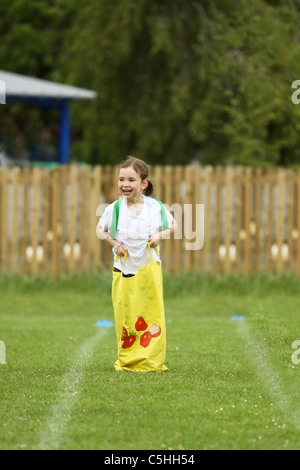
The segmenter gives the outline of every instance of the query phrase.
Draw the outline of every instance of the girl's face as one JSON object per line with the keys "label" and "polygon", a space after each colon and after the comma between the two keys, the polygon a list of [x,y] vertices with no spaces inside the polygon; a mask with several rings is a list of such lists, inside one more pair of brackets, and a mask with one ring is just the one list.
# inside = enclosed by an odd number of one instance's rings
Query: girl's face
{"label": "girl's face", "polygon": [[140,174],[135,171],[133,167],[129,167],[125,168],[120,169],[118,185],[119,195],[125,197],[129,200],[135,201],[141,196],[143,191],[148,186],[147,179],[142,182]]}

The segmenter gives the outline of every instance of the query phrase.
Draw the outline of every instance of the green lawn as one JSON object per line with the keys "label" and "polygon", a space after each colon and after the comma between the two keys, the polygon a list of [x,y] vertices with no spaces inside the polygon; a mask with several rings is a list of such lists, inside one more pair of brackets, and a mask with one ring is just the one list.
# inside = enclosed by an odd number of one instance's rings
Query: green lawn
{"label": "green lawn", "polygon": [[[116,358],[115,328],[95,328],[96,321],[102,319],[114,320],[110,297],[111,273],[106,273],[82,278],[63,278],[58,281],[38,279],[34,281],[18,278],[2,278],[0,286],[0,340],[5,342],[7,350],[7,365],[0,365],[0,449],[145,449],[158,450],[175,449],[299,449],[300,423],[299,384],[300,366],[292,363],[292,342],[300,339],[299,316],[300,309],[299,280],[286,277],[276,280],[266,276],[247,281],[238,277],[224,279],[213,276],[193,276],[165,277],[165,300],[167,327],[167,363],[169,372],[140,374],[114,371],[113,364]],[[233,315],[245,315],[246,321],[231,321]]]}

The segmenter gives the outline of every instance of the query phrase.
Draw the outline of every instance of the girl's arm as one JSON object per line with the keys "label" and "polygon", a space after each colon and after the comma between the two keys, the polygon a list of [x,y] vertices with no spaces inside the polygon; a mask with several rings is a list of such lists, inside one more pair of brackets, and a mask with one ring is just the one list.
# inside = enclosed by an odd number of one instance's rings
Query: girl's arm
{"label": "girl's arm", "polygon": [[172,224],[171,228],[163,230],[163,231],[153,234],[149,237],[150,248],[151,247],[157,247],[162,239],[169,239],[170,237],[175,231],[177,227],[177,224],[174,218]]}

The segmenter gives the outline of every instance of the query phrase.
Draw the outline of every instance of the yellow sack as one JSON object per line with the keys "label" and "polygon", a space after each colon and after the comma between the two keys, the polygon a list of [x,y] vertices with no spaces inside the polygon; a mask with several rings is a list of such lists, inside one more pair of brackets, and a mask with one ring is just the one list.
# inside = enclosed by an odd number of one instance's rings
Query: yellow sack
{"label": "yellow sack", "polygon": [[[166,355],[166,336],[165,315],[163,297],[163,284],[161,264],[153,261],[150,252],[150,264],[144,266],[138,270],[135,276],[127,278],[123,277],[121,272],[113,272],[112,300],[113,304],[118,348],[118,359],[114,365],[116,370],[128,370],[140,372],[168,370],[164,363]],[[125,265],[127,255],[123,258]],[[149,252],[151,246],[148,244]]]}

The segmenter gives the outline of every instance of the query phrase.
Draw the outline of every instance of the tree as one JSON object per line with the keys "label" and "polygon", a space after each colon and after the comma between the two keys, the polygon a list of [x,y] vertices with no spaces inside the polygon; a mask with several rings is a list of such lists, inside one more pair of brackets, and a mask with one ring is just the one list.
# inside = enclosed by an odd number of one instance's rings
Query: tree
{"label": "tree", "polygon": [[139,155],[153,162],[184,163],[196,157],[203,163],[231,162],[245,164],[292,164],[300,161],[298,139],[299,109],[292,105],[290,98],[292,81],[300,75],[298,63],[299,52],[299,2],[288,2],[253,0],[200,1],[170,0],[161,1],[88,0],[80,11],[74,26],[76,33],[72,46],[71,62],[66,73],[72,81],[83,86],[87,84],[98,91],[99,97],[92,110],[79,105],[76,114],[77,123],[85,128],[81,150],[88,158],[93,153],[97,162],[117,162],[125,155],[131,153]]}

